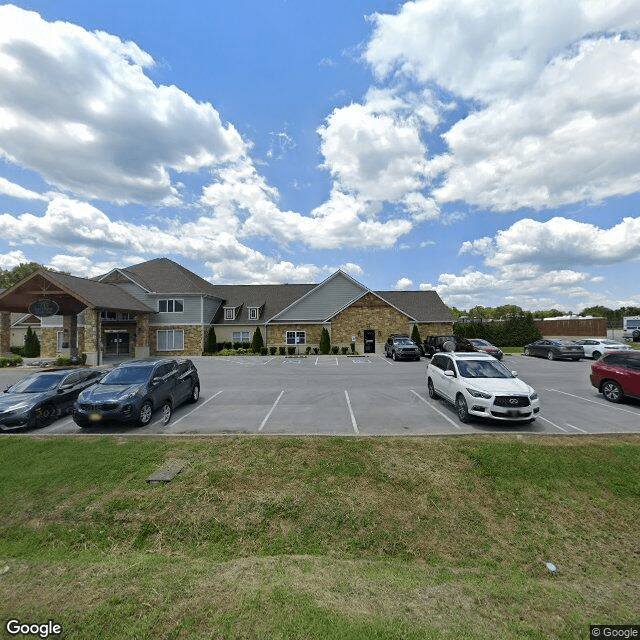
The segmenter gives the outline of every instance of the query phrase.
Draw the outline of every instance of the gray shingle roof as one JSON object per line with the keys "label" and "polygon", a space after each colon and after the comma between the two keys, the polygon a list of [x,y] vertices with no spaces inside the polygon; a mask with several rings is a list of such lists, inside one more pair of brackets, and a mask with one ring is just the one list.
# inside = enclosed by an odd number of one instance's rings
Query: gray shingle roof
{"label": "gray shingle roof", "polygon": [[388,302],[418,322],[441,322],[445,323],[454,322],[454,318],[446,305],[435,291],[376,291],[375,293]]}

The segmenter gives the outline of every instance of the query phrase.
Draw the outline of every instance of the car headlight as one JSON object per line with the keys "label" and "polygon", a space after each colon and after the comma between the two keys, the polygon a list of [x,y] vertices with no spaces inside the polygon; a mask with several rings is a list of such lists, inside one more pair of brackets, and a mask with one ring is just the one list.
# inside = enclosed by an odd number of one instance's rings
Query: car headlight
{"label": "car headlight", "polygon": [[6,415],[11,415],[16,413],[20,413],[27,409],[31,406],[29,402],[23,402],[9,407],[3,411],[0,411],[0,413],[4,413]]}
{"label": "car headlight", "polygon": [[467,387],[466,389],[471,396],[477,398],[490,399],[493,395],[483,392],[470,388]]}
{"label": "car headlight", "polygon": [[534,391],[529,397],[530,400],[536,400],[538,399],[538,395],[537,392]]}

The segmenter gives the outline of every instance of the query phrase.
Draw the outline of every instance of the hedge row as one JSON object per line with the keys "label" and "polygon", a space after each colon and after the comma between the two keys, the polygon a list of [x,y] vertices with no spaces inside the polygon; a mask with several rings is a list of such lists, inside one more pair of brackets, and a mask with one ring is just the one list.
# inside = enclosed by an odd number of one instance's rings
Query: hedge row
{"label": "hedge row", "polygon": [[459,338],[482,338],[499,347],[521,347],[531,342],[541,339],[542,335],[538,329],[531,313],[515,315],[501,322],[481,323],[454,323],[454,335]]}

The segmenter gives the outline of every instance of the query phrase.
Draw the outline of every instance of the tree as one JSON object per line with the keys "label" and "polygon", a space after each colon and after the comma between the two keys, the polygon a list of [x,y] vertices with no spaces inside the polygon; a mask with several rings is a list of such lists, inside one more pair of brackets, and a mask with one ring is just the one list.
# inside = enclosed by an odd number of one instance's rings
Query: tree
{"label": "tree", "polygon": [[252,348],[253,352],[259,354],[264,346],[264,344],[261,332],[260,327],[256,327],[253,335],[252,342]]}
{"label": "tree", "polygon": [[34,262],[22,263],[10,270],[0,270],[0,288],[9,288],[22,279],[35,271],[42,266]]}
{"label": "tree", "polygon": [[35,332],[29,326],[26,333],[24,345],[22,352],[24,357],[28,357],[28,358],[40,356],[40,343],[38,338]]}
{"label": "tree", "polygon": [[214,327],[211,326],[208,333],[206,342],[205,347],[205,353],[215,353],[217,350],[217,340]]}
{"label": "tree", "polygon": [[326,327],[323,327],[320,338],[319,347],[320,354],[329,354],[331,346],[330,343],[330,337]]}
{"label": "tree", "polygon": [[420,333],[418,327],[414,323],[413,328],[411,335],[411,340],[418,345],[422,344],[421,343],[421,338]]}

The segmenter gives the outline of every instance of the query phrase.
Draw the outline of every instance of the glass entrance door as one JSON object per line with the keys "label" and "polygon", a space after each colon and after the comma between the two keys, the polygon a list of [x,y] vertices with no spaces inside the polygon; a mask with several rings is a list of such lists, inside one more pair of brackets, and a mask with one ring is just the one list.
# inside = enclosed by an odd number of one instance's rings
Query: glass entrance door
{"label": "glass entrance door", "polygon": [[375,330],[363,330],[364,346],[364,353],[375,353]]}
{"label": "glass entrance door", "polygon": [[110,331],[105,333],[105,355],[118,356],[124,356],[129,354],[129,332],[114,332]]}

